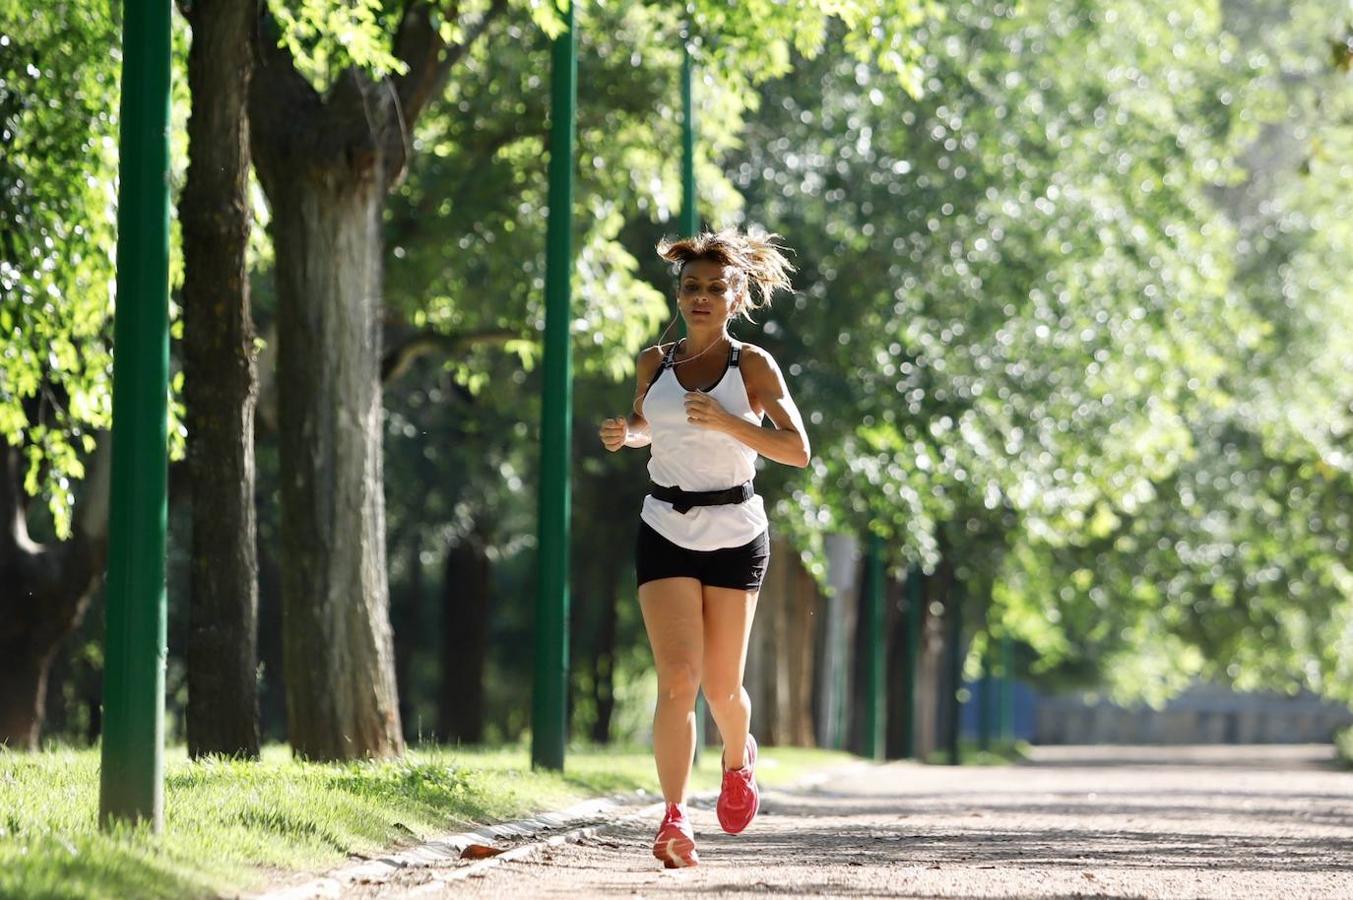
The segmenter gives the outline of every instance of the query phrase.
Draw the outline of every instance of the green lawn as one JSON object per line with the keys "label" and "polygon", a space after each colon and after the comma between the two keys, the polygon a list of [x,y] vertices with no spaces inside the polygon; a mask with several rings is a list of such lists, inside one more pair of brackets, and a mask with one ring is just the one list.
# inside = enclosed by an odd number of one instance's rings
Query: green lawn
{"label": "green lawn", "polygon": [[1340,760],[1346,768],[1353,769],[1353,725],[1336,733],[1334,740],[1336,751]]}
{"label": "green lawn", "polygon": [[[1006,765],[1020,762],[1028,758],[1031,749],[1028,742],[1020,740],[992,740],[988,749],[980,750],[976,741],[966,738],[960,741],[960,762],[964,765]],[[949,762],[948,750],[935,750],[927,757],[926,762],[932,764],[943,765]]]}
{"label": "green lawn", "polygon": [[[611,749],[582,748],[570,751],[563,774],[533,773],[526,748],[480,749],[418,748],[398,762],[323,765],[292,761],[287,747],[268,747],[261,762],[189,761],[183,748],[171,749],[166,758],[165,832],[158,839],[137,828],[103,835],[97,829],[98,751],[50,750],[34,755],[0,750],[0,898],[180,898],[257,888],[281,870],[324,870],[342,862],[349,853],[366,853],[474,824],[511,819],[533,811],[558,808],[588,797],[641,789],[658,792],[651,756],[641,748]],[[767,785],[788,783],[813,770],[851,760],[845,753],[769,747],[764,748],[758,778]],[[695,776],[696,791],[718,785],[718,752],[705,753]]]}

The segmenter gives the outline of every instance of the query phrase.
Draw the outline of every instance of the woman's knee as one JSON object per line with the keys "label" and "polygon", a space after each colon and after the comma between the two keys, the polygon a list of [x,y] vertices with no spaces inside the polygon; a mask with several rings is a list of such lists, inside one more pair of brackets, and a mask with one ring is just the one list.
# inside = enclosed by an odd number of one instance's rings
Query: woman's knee
{"label": "woman's knee", "polygon": [[692,662],[675,663],[659,668],[657,673],[659,702],[693,707],[700,685],[700,672]]}
{"label": "woman's knee", "polygon": [[716,709],[730,708],[743,705],[745,693],[741,682],[731,682],[707,679],[703,685],[706,701]]}

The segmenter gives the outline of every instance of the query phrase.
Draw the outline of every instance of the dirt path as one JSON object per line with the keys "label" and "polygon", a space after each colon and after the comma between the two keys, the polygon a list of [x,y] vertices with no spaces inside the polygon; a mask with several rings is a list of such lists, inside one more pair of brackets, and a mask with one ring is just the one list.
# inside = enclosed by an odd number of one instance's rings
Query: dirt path
{"label": "dirt path", "polygon": [[414,872],[380,896],[414,893],[423,896],[572,897],[781,894],[804,896],[1253,898],[1304,897],[1353,898],[1353,774],[1334,770],[1329,747],[1233,748],[1064,748],[1039,750],[1030,766],[982,768],[923,767],[901,764],[865,770],[803,793],[767,792],[761,816],[744,836],[731,837],[720,832],[710,807],[694,812],[701,867],[665,872],[648,853],[655,822],[613,829],[578,844],[548,849],[532,860],[506,862],[483,877],[437,885],[436,871]]}

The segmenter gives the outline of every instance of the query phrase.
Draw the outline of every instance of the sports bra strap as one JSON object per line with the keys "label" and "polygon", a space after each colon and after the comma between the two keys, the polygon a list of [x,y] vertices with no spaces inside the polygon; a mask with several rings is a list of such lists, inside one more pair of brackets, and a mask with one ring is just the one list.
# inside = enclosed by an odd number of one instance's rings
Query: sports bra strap
{"label": "sports bra strap", "polygon": [[645,389],[644,396],[650,391],[664,370],[671,368],[674,364],[674,357],[679,341],[673,343],[664,354],[663,358],[660,365],[655,371],[648,384]]}
{"label": "sports bra strap", "polygon": [[[645,390],[645,397],[651,389],[664,370],[671,368],[675,365],[675,352],[682,341],[678,340],[673,343],[664,354],[660,365],[654,374]],[[732,368],[738,367],[742,345],[738,342],[731,342],[728,366]]]}

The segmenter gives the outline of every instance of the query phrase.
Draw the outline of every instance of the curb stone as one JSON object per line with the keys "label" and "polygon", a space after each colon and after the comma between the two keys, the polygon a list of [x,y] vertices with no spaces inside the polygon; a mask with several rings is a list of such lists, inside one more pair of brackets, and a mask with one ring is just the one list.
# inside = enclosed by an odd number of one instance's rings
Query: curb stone
{"label": "curb stone", "polygon": [[412,847],[341,867],[324,875],[298,885],[238,895],[245,900],[308,900],[340,896],[344,889],[356,883],[380,882],[401,871],[459,862],[462,850],[471,844],[492,844],[506,840],[520,840],[581,823],[593,823],[604,817],[631,814],[635,810],[652,804],[651,795],[641,790],[606,798],[583,801],[559,811],[545,812],[518,820],[483,826],[473,830],[439,835]]}
{"label": "curb stone", "polygon": [[[236,894],[242,900],[317,900],[340,897],[345,890],[357,884],[379,884],[404,871],[458,863],[463,849],[471,844],[492,844],[497,841],[535,838],[573,825],[569,830],[540,840],[529,840],[498,855],[453,868],[409,894],[435,890],[447,882],[480,876],[504,862],[528,858],[551,846],[582,841],[608,828],[657,815],[664,805],[643,789],[633,792],[580,802],[559,811],[547,812],[508,822],[483,826],[475,830],[440,835],[410,848],[338,868],[301,884],[253,893]],[[811,790],[831,779],[872,767],[876,763],[857,761],[815,772],[777,790]],[[717,799],[717,790],[691,795],[689,803],[701,807]]]}

